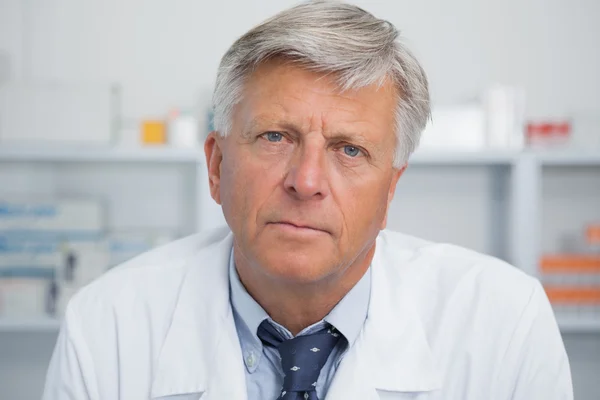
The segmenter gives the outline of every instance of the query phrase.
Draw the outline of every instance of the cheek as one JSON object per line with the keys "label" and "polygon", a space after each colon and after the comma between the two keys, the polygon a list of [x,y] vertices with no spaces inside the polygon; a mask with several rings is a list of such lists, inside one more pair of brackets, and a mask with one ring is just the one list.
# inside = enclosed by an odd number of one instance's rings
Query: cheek
{"label": "cheek", "polygon": [[252,185],[251,181],[245,181],[245,169],[240,167],[239,163],[228,160],[222,163],[221,176],[221,184],[220,188],[222,207],[227,222],[234,232],[239,230],[244,222],[247,211],[247,195],[253,191]]}
{"label": "cheek", "polygon": [[363,238],[378,233],[387,209],[387,195],[389,186],[381,182],[381,178],[377,179],[370,179],[350,180],[341,178],[337,181],[338,185],[337,196],[339,205],[344,217],[346,233],[349,237],[348,240],[352,241],[357,240],[362,241]]}
{"label": "cheek", "polygon": [[224,162],[221,174],[221,191],[223,210],[227,221],[234,231],[240,234],[244,231],[250,230],[254,231],[254,226],[257,220],[257,214],[264,203],[272,191],[272,177],[268,170],[260,163],[251,162],[252,160],[247,157],[238,157],[235,162]]}

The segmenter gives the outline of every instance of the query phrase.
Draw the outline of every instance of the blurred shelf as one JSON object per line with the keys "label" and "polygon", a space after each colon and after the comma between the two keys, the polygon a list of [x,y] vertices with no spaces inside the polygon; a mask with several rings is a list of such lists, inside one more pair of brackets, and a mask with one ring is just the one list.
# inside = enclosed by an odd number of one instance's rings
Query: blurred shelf
{"label": "blurred shelf", "polygon": [[[53,146],[46,148],[41,147],[9,146],[0,146],[0,162],[128,162],[189,163],[204,162],[204,153],[201,148],[193,149],[182,149],[166,147],[130,148],[60,148]],[[555,166],[600,166],[600,152],[551,151],[543,152],[528,151],[524,152],[501,150],[489,150],[477,151],[455,150],[446,151],[432,150],[419,150],[411,156],[409,164],[413,165],[472,166],[510,166],[524,154],[533,155],[542,165]]]}
{"label": "blurred shelf", "polygon": [[0,146],[0,162],[150,162],[173,163],[193,163],[204,160],[204,153],[199,149],[153,148],[99,148],[95,149],[85,148],[78,148],[60,149],[56,148],[46,149],[39,147],[34,148],[18,147],[4,147]]}
{"label": "blurred shelf", "polygon": [[597,319],[587,318],[581,318],[569,317],[571,318],[563,317],[557,317],[558,324],[562,333],[600,333],[600,315]]}
{"label": "blurred shelf", "polygon": [[419,150],[412,155],[408,165],[453,165],[457,166],[472,165],[488,166],[499,165],[510,165],[517,159],[520,153],[515,151],[486,150],[482,151],[447,151]]}
{"label": "blurred shelf", "polygon": [[60,322],[58,319],[50,318],[22,319],[7,318],[7,319],[0,318],[0,333],[5,332],[58,332],[60,326]]}
{"label": "blurred shelf", "polygon": [[549,166],[600,166],[600,151],[593,152],[583,150],[579,151],[550,151],[533,153],[542,165]]}

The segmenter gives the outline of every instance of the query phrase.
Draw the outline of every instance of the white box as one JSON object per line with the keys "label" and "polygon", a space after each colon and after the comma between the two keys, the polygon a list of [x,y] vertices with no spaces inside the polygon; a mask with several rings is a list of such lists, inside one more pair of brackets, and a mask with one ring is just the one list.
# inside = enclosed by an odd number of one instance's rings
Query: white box
{"label": "white box", "polygon": [[61,244],[61,262],[59,274],[62,283],[78,288],[88,284],[100,276],[109,269],[109,256],[106,245],[106,241],[101,241],[79,242],[69,242]]}
{"label": "white box", "polygon": [[0,316],[8,318],[34,318],[47,316],[50,284],[50,281],[41,279],[0,279]]}
{"label": "white box", "polygon": [[31,237],[36,237],[52,235],[70,239],[78,239],[76,237],[97,238],[104,228],[104,217],[103,208],[98,201],[68,199],[53,201],[41,201],[0,197],[0,234],[7,236],[12,235]]}
{"label": "white box", "polygon": [[9,239],[0,236],[0,278],[18,278],[47,279],[52,280],[57,276],[58,270],[62,262],[60,252],[56,243],[49,242],[24,241]]}
{"label": "white box", "polygon": [[68,283],[77,287],[84,286],[101,275],[109,268],[109,257],[106,242],[103,238],[99,240],[89,241],[61,241],[53,238],[31,239],[19,239],[12,236],[8,239],[0,237],[0,278],[32,278],[54,280]]}
{"label": "white box", "polygon": [[525,128],[524,124],[525,108],[525,91],[520,88],[498,85],[492,85],[486,92],[484,96],[484,102],[486,118],[486,125],[485,127],[488,147],[495,148],[521,150],[525,145]]}
{"label": "white box", "polygon": [[111,268],[154,248],[174,240],[176,236],[169,232],[131,231],[124,232],[114,232],[107,236],[107,246],[109,253],[109,264]]}
{"label": "white box", "polygon": [[475,104],[471,105],[464,105],[436,107],[432,108],[432,121],[430,121],[423,132],[419,149],[422,150],[479,150],[485,147],[485,117],[483,108],[478,105]]}
{"label": "white box", "polygon": [[107,145],[113,141],[113,127],[116,114],[117,94],[109,85],[78,85],[53,83],[19,84],[12,83],[0,86],[0,142],[7,144],[44,144]]}

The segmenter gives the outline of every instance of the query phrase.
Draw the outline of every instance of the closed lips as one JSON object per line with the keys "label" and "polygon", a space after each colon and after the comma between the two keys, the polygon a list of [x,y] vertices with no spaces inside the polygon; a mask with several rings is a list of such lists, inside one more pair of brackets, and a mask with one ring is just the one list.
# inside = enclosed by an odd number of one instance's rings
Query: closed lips
{"label": "closed lips", "polygon": [[288,225],[296,228],[303,229],[309,229],[319,231],[327,232],[326,230],[310,225],[306,224],[298,223],[287,221],[278,221],[276,222],[272,222],[272,224],[279,224]]}

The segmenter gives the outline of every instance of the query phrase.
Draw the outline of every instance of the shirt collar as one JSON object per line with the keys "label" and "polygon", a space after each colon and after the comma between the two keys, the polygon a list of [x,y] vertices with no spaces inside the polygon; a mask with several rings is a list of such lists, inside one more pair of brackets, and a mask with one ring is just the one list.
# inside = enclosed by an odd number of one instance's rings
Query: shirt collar
{"label": "shirt collar", "polygon": [[[358,337],[366,320],[371,294],[371,269],[370,267],[359,281],[341,300],[323,320],[334,326],[347,340],[350,347]],[[260,341],[257,336],[258,327],[263,320],[270,319],[266,312],[250,295],[244,287],[239,278],[235,265],[232,248],[230,256],[229,271],[231,305],[252,334],[254,344],[261,346]]]}

